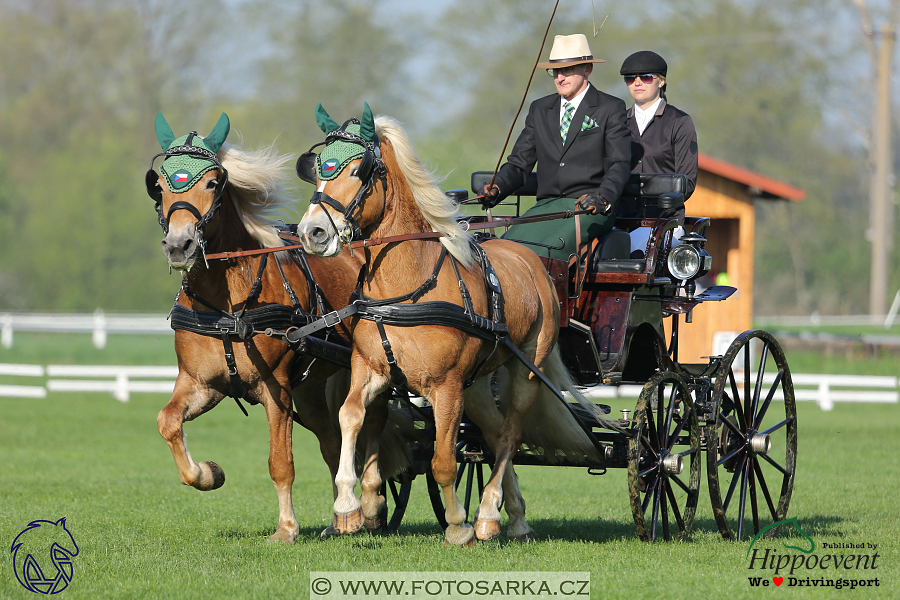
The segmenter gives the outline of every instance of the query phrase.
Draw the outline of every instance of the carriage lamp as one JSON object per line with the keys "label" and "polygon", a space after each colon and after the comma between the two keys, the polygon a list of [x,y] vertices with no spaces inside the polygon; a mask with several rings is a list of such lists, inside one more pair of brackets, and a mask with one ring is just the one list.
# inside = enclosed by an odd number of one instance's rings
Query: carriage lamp
{"label": "carriage lamp", "polygon": [[693,297],[694,286],[693,281],[707,273],[712,265],[711,256],[704,250],[705,238],[696,233],[692,233],[681,237],[681,243],[670,251],[666,262],[669,273],[672,277],[681,281],[684,286],[689,297]]}

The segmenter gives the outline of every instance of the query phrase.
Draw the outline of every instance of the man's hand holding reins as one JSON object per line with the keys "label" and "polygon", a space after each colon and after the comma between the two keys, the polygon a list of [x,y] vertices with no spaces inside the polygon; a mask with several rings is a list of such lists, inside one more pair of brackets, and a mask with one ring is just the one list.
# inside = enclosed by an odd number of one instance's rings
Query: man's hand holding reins
{"label": "man's hand holding reins", "polygon": [[481,201],[482,206],[486,209],[492,208],[498,204],[500,200],[500,188],[496,185],[485,184],[483,191],[483,197]]}
{"label": "man's hand holding reins", "polygon": [[582,208],[591,212],[591,214],[596,214],[609,215],[612,211],[612,204],[598,194],[591,193],[583,195],[579,198],[576,204]]}

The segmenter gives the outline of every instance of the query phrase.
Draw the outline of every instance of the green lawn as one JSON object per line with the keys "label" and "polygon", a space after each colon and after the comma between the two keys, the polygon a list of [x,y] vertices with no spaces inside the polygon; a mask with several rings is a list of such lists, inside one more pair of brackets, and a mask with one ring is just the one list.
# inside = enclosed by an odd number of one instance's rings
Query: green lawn
{"label": "green lawn", "polygon": [[[190,449],[196,460],[214,460],[226,471],[226,485],[206,494],[180,484],[170,452],[156,430],[156,414],[168,399],[164,396],[136,394],[125,404],[99,394],[53,394],[42,400],[0,399],[0,540],[6,547],[31,520],[65,518],[80,549],[72,582],[60,598],[307,598],[310,571],[590,571],[593,598],[757,598],[762,593],[779,593],[801,598],[898,597],[900,465],[896,450],[900,429],[900,406],[838,404],[832,412],[822,412],[812,403],[800,403],[798,474],[789,513],[817,543],[878,543],[879,569],[858,576],[878,576],[882,587],[851,591],[829,588],[751,589],[747,556],[749,544],[721,540],[709,509],[706,481],[701,483],[701,504],[688,543],[650,545],[636,539],[623,470],[596,477],[574,468],[524,467],[517,471],[538,541],[529,545],[491,542],[468,549],[444,547],[421,477],[413,483],[413,497],[400,534],[321,540],[318,533],[331,521],[331,488],[313,436],[298,428],[293,445],[298,469],[293,498],[301,532],[293,546],[265,543],[277,520],[276,498],[267,470],[268,435],[262,409],[254,406],[246,419],[230,400],[186,427]],[[148,364],[172,364],[164,350],[117,348],[113,357],[84,359],[91,364],[125,362],[125,356],[139,357]],[[9,559],[0,570],[0,598],[35,597],[19,585]],[[66,354],[16,360],[3,353],[0,362],[66,363]],[[17,348],[26,349],[25,336],[17,336]],[[784,551],[776,540],[766,547]]]}

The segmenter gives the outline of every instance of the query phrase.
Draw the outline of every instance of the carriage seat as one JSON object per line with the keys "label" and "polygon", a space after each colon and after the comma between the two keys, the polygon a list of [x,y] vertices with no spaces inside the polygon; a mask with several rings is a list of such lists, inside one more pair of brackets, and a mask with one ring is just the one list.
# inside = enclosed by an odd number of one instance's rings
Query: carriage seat
{"label": "carriage seat", "polygon": [[642,259],[631,259],[631,237],[628,231],[620,229],[614,229],[596,243],[593,252],[589,253],[587,268],[588,272],[626,272],[639,273],[644,271],[646,261]]}
{"label": "carriage seat", "polygon": [[684,175],[676,174],[632,173],[627,181],[623,192],[616,207],[617,216],[624,218],[654,218],[664,213],[682,211],[685,203],[684,197],[687,187],[687,181]]}

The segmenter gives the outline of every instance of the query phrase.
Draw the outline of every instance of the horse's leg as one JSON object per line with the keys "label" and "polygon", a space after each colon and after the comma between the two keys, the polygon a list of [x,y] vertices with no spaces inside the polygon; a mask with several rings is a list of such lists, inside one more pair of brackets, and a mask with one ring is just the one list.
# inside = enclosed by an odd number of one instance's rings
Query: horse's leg
{"label": "horse's leg", "polygon": [[160,412],[157,419],[159,432],[168,444],[178,469],[181,482],[202,491],[207,491],[219,488],[224,484],[225,478],[223,470],[213,461],[195,462],[187,448],[183,426],[185,421],[189,421],[212,408],[221,400],[222,396],[216,392],[199,384],[182,370],[178,376],[172,398]]}
{"label": "horse's leg", "polygon": [[465,522],[466,513],[456,494],[454,486],[456,475],[456,442],[462,411],[462,384],[451,380],[439,387],[434,388],[429,398],[434,410],[436,435],[434,456],[432,460],[432,472],[435,480],[441,488],[444,496],[445,517],[448,524],[445,534],[445,543],[453,545],[474,545],[474,531],[471,524]]}
{"label": "horse's leg", "polygon": [[366,419],[366,443],[365,458],[361,482],[361,503],[363,512],[365,516],[365,528],[371,531],[380,529],[386,525],[387,513],[387,505],[384,497],[380,493],[382,482],[378,464],[379,438],[388,418],[388,407],[387,400],[382,394],[367,408]]}
{"label": "horse's leg", "polygon": [[269,427],[270,439],[269,467],[270,475],[277,493],[279,505],[279,522],[275,533],[267,541],[280,541],[292,543],[300,530],[295,517],[292,501],[292,487],[295,475],[292,448],[292,399],[287,382],[280,382],[274,377],[266,382],[268,397],[264,402]]}
{"label": "horse's leg", "polygon": [[350,390],[339,412],[339,418],[341,433],[341,445],[340,462],[335,482],[337,494],[334,504],[334,517],[332,526],[323,533],[323,536],[333,531],[339,534],[349,534],[357,532],[364,527],[365,517],[361,508],[361,501],[353,494],[357,479],[355,464],[355,449],[359,433],[365,420],[367,404],[386,387],[386,382],[380,379],[370,370],[364,360],[354,353],[350,361],[353,365]]}
{"label": "horse's leg", "polygon": [[[336,495],[334,480],[339,466],[341,443],[340,434],[328,403],[321,399],[328,394],[326,381],[313,384],[307,384],[293,390],[295,411],[302,425],[307,428],[317,437],[321,454],[330,471],[333,495],[333,500]],[[346,391],[342,391],[341,402],[346,396]]]}
{"label": "horse's leg", "polygon": [[[486,376],[476,381],[465,393],[465,404],[466,414],[480,428],[490,449],[496,453],[497,442],[503,423],[503,415],[497,408],[490,385],[491,376]],[[523,541],[534,540],[533,530],[528,524],[525,518],[525,503],[518,486],[517,477],[512,465],[509,465],[504,474],[502,482],[502,501],[509,518],[508,529],[508,538]],[[499,388],[503,391],[508,391],[508,372],[504,368],[495,373],[501,381]],[[476,510],[475,521],[479,520],[480,513]]]}
{"label": "horse's leg", "polygon": [[[490,479],[483,492],[475,525],[476,537],[481,540],[494,539],[500,532],[500,515],[499,508],[503,498],[502,487],[517,487],[511,461],[517,450],[520,442],[522,426],[539,390],[540,382],[535,378],[529,377],[529,371],[522,365],[508,363],[510,368],[511,388],[509,400],[505,405],[505,416],[495,443],[495,464]],[[518,493],[512,498],[513,506],[508,506],[507,511],[521,511],[524,522],[524,501]],[[528,531],[520,531],[522,523],[513,523],[511,515],[511,539],[528,535]],[[530,530],[526,522],[524,527]]]}

